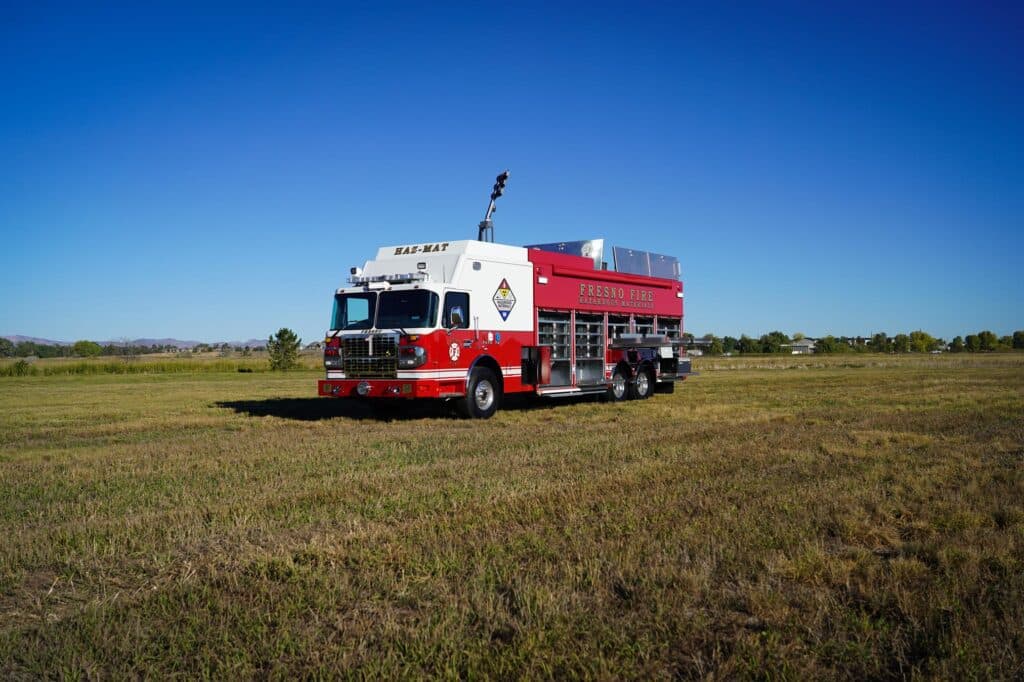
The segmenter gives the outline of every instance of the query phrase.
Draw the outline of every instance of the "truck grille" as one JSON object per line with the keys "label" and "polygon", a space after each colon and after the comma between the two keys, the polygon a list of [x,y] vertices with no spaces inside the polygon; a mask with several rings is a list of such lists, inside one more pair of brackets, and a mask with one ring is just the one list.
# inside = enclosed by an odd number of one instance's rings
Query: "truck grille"
{"label": "truck grille", "polygon": [[397,336],[389,334],[378,334],[370,336],[352,336],[344,338],[342,352],[343,370],[347,378],[397,378]]}

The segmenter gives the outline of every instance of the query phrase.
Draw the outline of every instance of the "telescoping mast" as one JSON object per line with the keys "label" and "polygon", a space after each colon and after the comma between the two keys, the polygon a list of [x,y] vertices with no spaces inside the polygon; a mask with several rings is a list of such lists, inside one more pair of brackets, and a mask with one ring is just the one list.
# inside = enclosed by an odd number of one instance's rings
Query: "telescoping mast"
{"label": "telescoping mast", "polygon": [[493,242],[495,202],[504,192],[509,170],[498,175],[476,240],[435,241],[379,247],[375,258],[350,269],[349,285],[336,289],[324,355],[325,377],[317,383],[320,396],[363,399],[377,406],[386,402],[432,399],[454,402],[470,418],[492,417],[507,394],[529,393],[550,398],[594,394],[606,395],[609,400],[645,399],[657,392],[672,393],[676,383],[690,375],[690,362],[682,345],[684,298],[678,258],[643,251],[612,247],[613,268],[604,259],[603,239],[513,246]]}

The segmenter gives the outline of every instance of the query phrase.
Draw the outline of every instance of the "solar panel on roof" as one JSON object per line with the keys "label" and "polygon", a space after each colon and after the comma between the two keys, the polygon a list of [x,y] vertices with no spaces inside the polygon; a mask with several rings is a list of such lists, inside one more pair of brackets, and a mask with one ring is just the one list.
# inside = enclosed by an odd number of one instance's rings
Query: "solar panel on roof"
{"label": "solar panel on roof", "polygon": [[612,247],[615,270],[619,272],[672,279],[678,279],[680,275],[679,261],[676,257],[620,247]]}
{"label": "solar panel on roof", "polygon": [[651,276],[669,279],[679,279],[681,275],[679,261],[676,257],[659,254],[649,253]]}
{"label": "solar panel on roof", "polygon": [[603,260],[603,251],[604,239],[592,239],[594,240],[576,241],[571,241],[552,243],[528,245],[524,248],[531,249],[536,249],[549,252],[564,253],[571,255],[580,256],[593,260],[595,269],[601,269],[601,265]]}

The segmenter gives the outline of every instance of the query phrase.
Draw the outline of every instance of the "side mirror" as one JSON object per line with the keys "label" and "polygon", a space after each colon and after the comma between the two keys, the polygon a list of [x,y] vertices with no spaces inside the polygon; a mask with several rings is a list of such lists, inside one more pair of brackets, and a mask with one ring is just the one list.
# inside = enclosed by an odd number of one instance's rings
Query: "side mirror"
{"label": "side mirror", "polygon": [[448,327],[451,329],[459,328],[464,326],[464,314],[462,306],[453,306],[450,311],[449,316],[449,322]]}

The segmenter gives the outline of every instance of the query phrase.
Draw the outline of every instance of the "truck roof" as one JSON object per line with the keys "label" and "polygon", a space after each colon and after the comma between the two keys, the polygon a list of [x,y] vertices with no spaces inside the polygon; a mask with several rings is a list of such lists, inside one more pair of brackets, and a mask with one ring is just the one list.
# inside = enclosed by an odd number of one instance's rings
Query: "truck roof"
{"label": "truck roof", "polygon": [[378,250],[376,260],[394,261],[400,259],[423,260],[422,256],[466,256],[495,261],[503,261],[520,264],[527,262],[526,249],[522,247],[472,240],[454,240],[413,244],[386,246]]}

